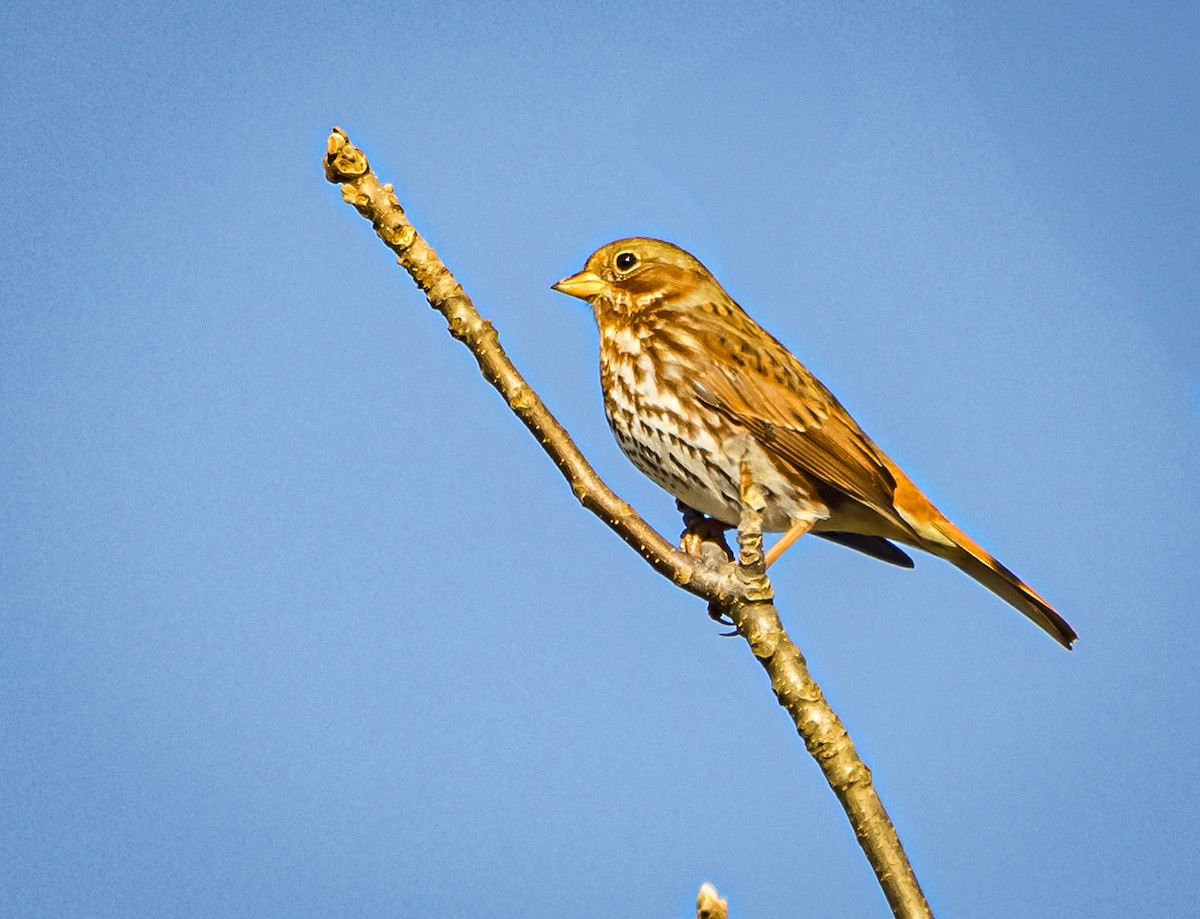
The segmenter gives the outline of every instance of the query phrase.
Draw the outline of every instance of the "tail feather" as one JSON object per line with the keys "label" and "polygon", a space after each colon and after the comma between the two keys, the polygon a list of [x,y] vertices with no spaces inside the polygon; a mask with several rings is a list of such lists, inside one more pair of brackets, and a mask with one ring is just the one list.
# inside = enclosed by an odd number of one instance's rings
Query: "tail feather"
{"label": "tail feather", "polygon": [[931,524],[946,541],[927,541],[922,547],[947,560],[1025,615],[1068,650],[1077,638],[1077,634],[1061,615],[1040,595],[947,519],[942,517]]}

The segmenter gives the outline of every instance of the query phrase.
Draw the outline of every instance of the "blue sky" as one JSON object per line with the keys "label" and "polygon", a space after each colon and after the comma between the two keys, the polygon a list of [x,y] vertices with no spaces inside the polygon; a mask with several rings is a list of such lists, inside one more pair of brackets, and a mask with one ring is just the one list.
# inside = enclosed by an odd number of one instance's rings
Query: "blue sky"
{"label": "blue sky", "polygon": [[602,243],[631,233],[665,236],[704,259],[736,299],[808,364],[946,512],[1055,603],[1082,636],[1068,654],[973,582],[931,557],[907,573],[807,539],[774,569],[781,612],[872,769],[936,912],[971,917],[1192,915],[1199,863],[1196,515],[1200,507],[1199,14],[1181,4],[1012,4],[981,13],[946,4],[383,5],[338,9],[301,3],[281,6],[37,5],[0,12],[0,104],[8,134],[7,236],[0,261],[0,914],[15,916],[684,916],[701,881],[714,881],[741,917],[885,915],[887,909],[841,813],[748,654],[578,507],[552,467],[318,167],[329,126],[345,126],[497,328],[515,360],[613,486],[667,534],[679,529],[671,499],[638,476],[612,443],[599,408],[595,329],[585,307],[548,289]]}

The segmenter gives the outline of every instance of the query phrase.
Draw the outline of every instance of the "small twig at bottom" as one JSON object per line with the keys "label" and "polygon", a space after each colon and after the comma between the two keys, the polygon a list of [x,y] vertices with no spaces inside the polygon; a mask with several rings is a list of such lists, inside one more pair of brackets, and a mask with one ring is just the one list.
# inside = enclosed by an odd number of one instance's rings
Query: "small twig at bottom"
{"label": "small twig at bottom", "polygon": [[699,889],[696,902],[696,919],[728,919],[728,905],[727,900],[721,897],[716,889],[711,883],[705,882]]}

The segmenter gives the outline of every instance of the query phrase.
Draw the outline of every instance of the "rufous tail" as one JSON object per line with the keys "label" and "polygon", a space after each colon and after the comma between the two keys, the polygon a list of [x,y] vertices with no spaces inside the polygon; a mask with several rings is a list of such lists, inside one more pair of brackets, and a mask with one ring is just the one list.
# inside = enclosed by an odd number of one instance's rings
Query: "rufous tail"
{"label": "rufous tail", "polygon": [[1076,632],[1056,610],[1034,590],[943,516],[927,524],[954,545],[947,545],[940,541],[927,541],[922,547],[950,562],[1024,614],[1068,650],[1077,638]]}

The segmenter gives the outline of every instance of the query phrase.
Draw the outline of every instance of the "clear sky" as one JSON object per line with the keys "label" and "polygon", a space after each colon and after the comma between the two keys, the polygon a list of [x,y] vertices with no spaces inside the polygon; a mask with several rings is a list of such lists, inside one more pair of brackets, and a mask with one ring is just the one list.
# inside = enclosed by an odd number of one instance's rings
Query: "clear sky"
{"label": "clear sky", "polygon": [[577,505],[555,471],[318,166],[329,127],[346,127],[498,329],[513,357],[614,487],[672,537],[679,527],[671,499],[639,476],[612,443],[599,407],[595,329],[586,307],[548,289],[602,243],[630,233],[663,236],[696,253],[745,307],[811,367],[945,511],[1056,604],[1082,636],[1069,654],[976,584],[932,557],[906,572],[806,539],[774,571],[782,614],[869,763],[936,911],[945,917],[1191,917],[1200,880],[1200,683],[1196,521],[1200,506],[1200,13],[1194,4],[1013,4],[971,13],[958,4],[300,4],[15,4],[0,13],[0,111],[6,135],[5,235],[0,270],[0,915],[17,917],[272,916],[686,916],[699,883],[711,879],[743,917],[884,916],[887,909],[844,818],[748,653]]}

